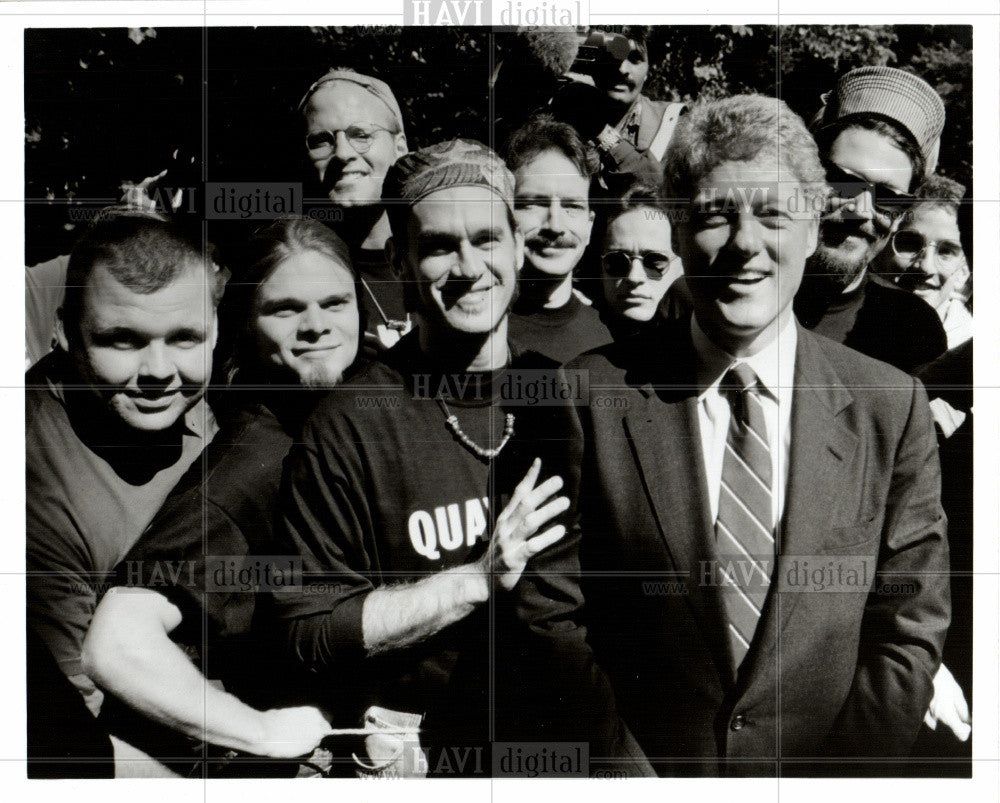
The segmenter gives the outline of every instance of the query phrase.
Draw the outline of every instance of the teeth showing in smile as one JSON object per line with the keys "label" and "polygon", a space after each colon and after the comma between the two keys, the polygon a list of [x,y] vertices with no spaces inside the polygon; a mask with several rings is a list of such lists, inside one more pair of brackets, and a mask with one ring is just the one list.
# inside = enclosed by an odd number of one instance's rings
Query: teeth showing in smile
{"label": "teeth showing in smile", "polygon": [[756,271],[748,271],[744,270],[730,276],[730,280],[743,283],[751,283],[759,281],[766,278],[767,274]]}
{"label": "teeth showing in smile", "polygon": [[492,290],[492,286],[483,289],[471,291],[466,293],[459,298],[456,303],[463,307],[473,307],[478,306],[486,300]]}

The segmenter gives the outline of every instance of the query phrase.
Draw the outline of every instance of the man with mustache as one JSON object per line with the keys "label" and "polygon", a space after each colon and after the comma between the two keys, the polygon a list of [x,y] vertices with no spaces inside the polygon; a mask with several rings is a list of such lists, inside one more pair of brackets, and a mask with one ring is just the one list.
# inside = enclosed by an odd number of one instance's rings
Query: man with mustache
{"label": "man with mustache", "polygon": [[493,723],[491,664],[492,640],[530,558],[563,537],[564,525],[545,526],[569,507],[558,475],[541,482],[538,455],[547,442],[563,443],[570,430],[568,417],[528,415],[517,403],[522,380],[556,376],[552,361],[507,345],[507,318],[523,256],[523,240],[513,217],[514,178],[494,151],[472,140],[453,140],[403,156],[389,171],[383,191],[392,232],[386,251],[418,314],[419,326],[390,351],[329,394],[309,419],[285,466],[278,529],[285,550],[302,556],[305,587],[273,594],[293,655],[359,716],[372,706],[393,710],[392,718],[411,725],[424,714],[420,737],[428,752],[427,762],[405,742],[383,754],[368,744],[369,757],[358,766],[368,772],[413,772],[488,774],[487,744]]}
{"label": "man with mustache", "polygon": [[367,329],[364,344],[369,353],[391,347],[411,328],[412,322],[404,303],[401,289],[385,259],[384,247],[389,234],[389,224],[381,203],[381,188],[386,173],[395,160],[408,151],[401,110],[393,92],[384,81],[346,69],[333,69],[314,82],[298,105],[304,121],[305,147],[312,171],[308,198],[317,195],[333,204],[313,211],[314,216],[318,211],[330,212],[328,223],[349,246],[352,260],[360,275],[363,292],[360,302]]}
{"label": "man with mustache", "polygon": [[[778,775],[831,772],[829,759],[839,757],[835,772],[901,771],[894,758],[908,755],[929,702],[949,619],[948,557],[935,436],[926,394],[918,380],[798,326],[792,304],[808,257],[817,246],[819,205],[827,190],[817,148],[803,122],[780,99],[740,95],[694,108],[666,162],[668,194],[679,207],[674,237],[694,303],[693,314],[651,332],[644,344],[619,342],[568,363],[590,377],[590,405],[580,408],[579,579],[586,605],[574,612],[558,605],[532,628],[542,634],[570,618],[585,625],[601,674],[587,661],[558,667],[558,698],[576,704],[576,738],[592,742],[593,757],[622,719],[660,775]],[[553,578],[573,600],[573,575]],[[595,705],[606,677],[615,694]]]}
{"label": "man with mustache", "polygon": [[590,187],[595,170],[583,142],[571,125],[538,115],[512,134],[505,150],[505,159],[515,178],[515,218],[525,241],[525,263],[519,278],[519,296],[510,315],[510,335],[512,342],[533,350],[561,363],[587,350],[611,342],[610,332],[594,308],[580,300],[573,287],[574,272],[589,244],[595,213],[590,207]]}
{"label": "man with mustache", "polygon": [[885,67],[863,67],[845,74],[828,97],[813,126],[832,193],[821,223],[819,244],[810,261],[794,307],[803,326],[908,372],[944,353],[947,343],[943,327],[932,310],[868,270],[873,259],[881,252],[913,200],[913,191],[935,168],[946,113],[939,95],[923,80],[902,70]]}
{"label": "man with mustache", "polygon": [[157,213],[110,209],[103,211],[71,252],[66,295],[58,316],[57,347],[26,374],[27,510],[27,619],[96,715],[103,697],[81,667],[81,647],[96,604],[96,587],[136,541],[176,483],[216,432],[215,420],[203,399],[211,369],[216,333],[216,307],[222,291],[222,274],[199,242],[190,241]]}

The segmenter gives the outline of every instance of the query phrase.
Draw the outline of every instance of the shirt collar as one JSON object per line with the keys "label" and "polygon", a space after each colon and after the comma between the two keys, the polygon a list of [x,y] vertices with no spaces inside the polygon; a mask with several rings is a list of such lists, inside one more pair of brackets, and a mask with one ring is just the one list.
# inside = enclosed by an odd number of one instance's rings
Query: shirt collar
{"label": "shirt collar", "polygon": [[618,131],[623,134],[629,133],[628,128],[634,128],[637,130],[640,125],[641,119],[641,95],[639,95],[624,114],[617,127]]}
{"label": "shirt collar", "polygon": [[734,357],[711,341],[697,322],[696,314],[691,316],[691,335],[697,361],[697,381],[700,401],[711,390],[717,389],[725,373],[736,364],[745,363],[753,369],[767,393],[775,399],[780,399],[783,391],[789,390],[793,387],[795,361],[797,345],[797,328],[794,315],[790,316],[788,321],[779,332],[777,337],[755,354],[741,358]]}

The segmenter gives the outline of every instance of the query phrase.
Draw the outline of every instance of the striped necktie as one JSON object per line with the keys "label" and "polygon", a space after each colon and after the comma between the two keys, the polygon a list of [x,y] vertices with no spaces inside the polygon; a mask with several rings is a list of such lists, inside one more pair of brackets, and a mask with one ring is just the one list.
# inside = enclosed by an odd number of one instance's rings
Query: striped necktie
{"label": "striped necktie", "polygon": [[726,373],[720,389],[728,393],[732,411],[724,456],[716,528],[717,548],[720,575],[729,622],[728,631],[737,668],[748,651],[766,600],[775,557],[774,528],[772,509],[772,466],[763,407],[761,403],[757,376],[747,364],[737,364]]}

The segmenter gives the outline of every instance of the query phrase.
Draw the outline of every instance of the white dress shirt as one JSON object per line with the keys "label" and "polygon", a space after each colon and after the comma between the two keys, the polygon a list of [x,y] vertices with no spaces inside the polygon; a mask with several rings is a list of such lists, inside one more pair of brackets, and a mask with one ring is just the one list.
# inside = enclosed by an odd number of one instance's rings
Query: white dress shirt
{"label": "white dress shirt", "polygon": [[772,511],[774,523],[779,522],[783,513],[787,483],[790,442],[790,429],[795,359],[797,346],[797,330],[793,315],[776,338],[754,355],[739,358],[733,357],[711,341],[692,315],[691,334],[696,355],[698,392],[698,416],[712,518],[717,519],[723,464],[731,412],[730,400],[720,390],[720,383],[727,371],[737,363],[745,363],[753,369],[762,387],[759,394],[765,417],[772,464],[772,476],[777,484],[772,489]]}

